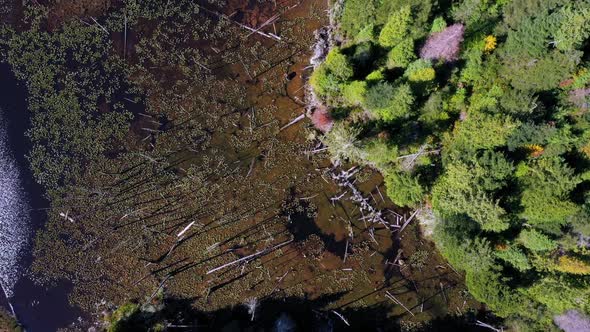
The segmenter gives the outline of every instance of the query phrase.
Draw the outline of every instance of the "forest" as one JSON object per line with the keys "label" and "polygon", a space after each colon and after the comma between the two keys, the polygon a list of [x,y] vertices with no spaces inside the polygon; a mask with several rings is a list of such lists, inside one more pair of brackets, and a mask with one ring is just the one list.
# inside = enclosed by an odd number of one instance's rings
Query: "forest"
{"label": "forest", "polygon": [[[22,138],[29,148],[26,157],[35,182],[42,185],[47,220],[32,240],[32,263],[27,273],[44,287],[68,282],[67,300],[84,314],[59,331],[108,331],[377,330],[413,332],[426,331],[583,331],[590,327],[590,2],[571,0],[112,0],[106,1],[0,0],[0,62],[8,67],[26,92],[26,112],[11,116],[26,117],[30,126]],[[0,311],[0,330],[30,330],[17,314]]]}
{"label": "forest", "polygon": [[590,313],[590,117],[588,102],[590,77],[590,2],[568,0],[502,0],[480,1],[346,0],[338,4],[331,50],[309,79],[317,99],[329,108],[334,124],[323,140],[335,162],[349,162],[367,165],[379,170],[385,179],[387,194],[396,205],[433,213],[421,218],[423,230],[432,237],[438,249],[454,268],[464,272],[468,291],[516,331],[546,331],[565,324],[563,318],[569,314],[572,331],[582,331],[589,326],[573,316]]}

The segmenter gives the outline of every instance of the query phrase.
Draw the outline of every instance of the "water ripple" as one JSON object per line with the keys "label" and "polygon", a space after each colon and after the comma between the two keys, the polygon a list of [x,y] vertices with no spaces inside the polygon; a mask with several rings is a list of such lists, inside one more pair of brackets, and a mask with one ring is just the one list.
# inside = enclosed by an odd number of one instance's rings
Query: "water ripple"
{"label": "water ripple", "polygon": [[3,117],[2,110],[0,110],[0,282],[4,291],[8,297],[12,296],[15,283],[21,275],[22,269],[19,263],[19,259],[24,252],[29,242],[29,232],[30,208],[21,183],[19,168],[11,152],[8,142],[6,123]]}

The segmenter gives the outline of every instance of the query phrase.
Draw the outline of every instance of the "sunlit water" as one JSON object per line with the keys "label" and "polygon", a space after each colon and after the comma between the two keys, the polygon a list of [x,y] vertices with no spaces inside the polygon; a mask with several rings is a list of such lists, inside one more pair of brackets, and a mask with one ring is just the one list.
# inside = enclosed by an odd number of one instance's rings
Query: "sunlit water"
{"label": "sunlit water", "polygon": [[0,282],[6,296],[12,297],[15,284],[21,275],[21,268],[19,262],[20,257],[22,256],[28,244],[29,238],[29,232],[30,208],[21,183],[19,168],[8,146],[8,142],[6,122],[0,109]]}

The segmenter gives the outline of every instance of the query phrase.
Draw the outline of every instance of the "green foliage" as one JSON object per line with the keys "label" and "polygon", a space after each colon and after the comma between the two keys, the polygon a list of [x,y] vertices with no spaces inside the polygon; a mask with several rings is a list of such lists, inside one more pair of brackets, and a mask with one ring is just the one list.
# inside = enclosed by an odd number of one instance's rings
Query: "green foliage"
{"label": "green foliage", "polygon": [[444,18],[442,17],[436,17],[433,22],[432,25],[430,32],[433,33],[435,33],[443,31],[447,26],[447,24]]}
{"label": "green foliage", "polygon": [[523,251],[519,248],[515,246],[510,246],[506,249],[498,250],[495,252],[495,256],[509,264],[515,268],[520,271],[525,271],[531,269],[531,265],[527,257]]}
{"label": "green foliage", "polygon": [[365,98],[367,91],[367,86],[366,82],[362,81],[354,81],[347,84],[343,87],[342,92],[342,97],[346,100],[347,104],[351,105],[358,106],[364,103]]}
{"label": "green foliage", "polygon": [[539,125],[532,123],[523,123],[518,128],[512,132],[507,141],[507,148],[511,151],[530,145],[546,145],[556,134],[557,130],[556,128],[545,124]]}
{"label": "green foliage", "polygon": [[340,49],[334,47],[328,54],[325,60],[311,75],[309,82],[316,94],[329,103],[336,103],[343,88],[344,82],[351,78],[354,74],[352,66],[346,56],[341,53]]}
{"label": "green foliage", "polygon": [[463,0],[465,1],[456,2],[454,7],[452,9],[453,18],[458,21],[464,22],[471,28],[475,28],[486,24],[486,21],[493,21],[496,17],[500,15],[502,6],[509,1],[505,0]]}
{"label": "green foliage", "polygon": [[490,192],[503,188],[506,184],[509,178],[513,175],[514,169],[512,162],[508,161],[503,153],[487,150],[477,157],[475,163],[476,164],[472,171],[478,178],[478,186],[484,190]]}
{"label": "green foliage", "polygon": [[367,82],[377,82],[383,80],[384,80],[385,77],[383,73],[383,70],[379,69],[373,71],[365,78]]}
{"label": "green foliage", "polygon": [[139,312],[139,305],[131,303],[128,303],[121,306],[110,315],[109,322],[110,324],[108,328],[108,332],[121,332],[126,331],[129,327],[128,321],[131,317]]}
{"label": "green foliage", "polygon": [[582,46],[582,44],[590,35],[590,4],[583,2],[578,2],[573,5],[570,5],[563,8],[555,15],[559,15],[559,26],[554,34],[554,38],[557,48],[564,51],[569,51],[574,50]]}
{"label": "green foliage", "polygon": [[[415,206],[427,197],[439,219],[434,234],[437,247],[455,268],[466,271],[466,284],[475,298],[486,303],[498,315],[527,323],[531,329],[543,330],[552,326],[551,315],[573,307],[575,302],[586,308],[586,303],[573,295],[588,293],[590,286],[584,282],[571,283],[571,276],[586,277],[590,270],[587,258],[590,239],[590,210],[584,198],[589,196],[590,119],[587,114],[587,86],[590,81],[586,63],[590,33],[590,5],[584,1],[562,0],[461,0],[438,6],[431,1],[405,0],[384,0],[368,4],[374,15],[357,28],[370,27],[358,40],[347,44],[347,50],[354,50],[355,77],[366,75],[364,83],[347,81],[335,89],[337,97],[350,107],[372,115],[370,120],[357,121],[351,116],[341,123],[354,123],[362,140],[369,143],[358,145],[357,161],[377,167],[384,174],[388,196],[399,206]],[[428,32],[435,33],[445,29],[447,18],[465,25],[465,39],[457,62],[447,65],[417,59],[416,44],[424,40]],[[415,161],[410,165],[396,156],[417,151],[417,146],[422,146]],[[374,139],[374,134],[383,132],[390,142]]]}
{"label": "green foliage", "polygon": [[443,218],[436,224],[434,236],[437,246],[443,255],[456,269],[470,273],[480,271],[489,271],[495,267],[495,261],[492,249],[488,241],[479,237],[473,236],[475,231],[473,223],[468,223],[469,220],[461,216],[455,216],[450,218]]}
{"label": "green foliage", "polygon": [[529,300],[514,291],[501,282],[501,274],[487,270],[481,270],[472,272],[466,274],[466,283],[471,293],[476,299],[485,303],[493,310],[495,314],[501,317],[505,317],[516,314],[524,314],[518,311],[522,308],[527,308]]}
{"label": "green foliage", "polygon": [[375,26],[372,24],[368,24],[357,34],[355,38],[355,42],[359,43],[363,43],[372,41],[376,39],[375,30]]}
{"label": "green foliage", "polygon": [[322,64],[314,71],[310,78],[309,82],[316,94],[325,99],[332,99],[336,97],[339,92],[340,85],[340,81],[333,75],[329,71],[326,65]]}
{"label": "green foliage", "polygon": [[416,57],[414,50],[414,39],[406,38],[396,45],[389,51],[387,59],[387,68],[391,69],[396,68],[406,68]]}
{"label": "green foliage", "polygon": [[375,54],[374,48],[372,43],[368,42],[364,42],[356,45],[354,53],[351,59],[355,66],[366,67],[370,65],[373,60],[374,52]]}
{"label": "green foliage", "polygon": [[522,200],[522,205],[524,209],[520,216],[526,219],[532,224],[541,225],[545,224],[562,225],[567,222],[567,217],[574,215],[580,209],[569,198],[570,193],[581,181],[579,177],[574,175],[574,171],[570,168],[561,160],[557,158],[542,158],[535,161],[528,165],[527,172],[519,177],[523,187]]}
{"label": "green foliage", "polygon": [[553,9],[558,5],[566,4],[570,0],[520,0],[518,1],[508,1],[505,6],[503,11],[504,17],[504,21],[511,29],[516,29],[522,25],[522,22],[530,18],[546,15],[549,11]]}
{"label": "green foliage", "polygon": [[505,230],[510,226],[506,217],[506,212],[481,186],[477,185],[477,177],[471,172],[468,166],[459,162],[453,164],[448,165],[445,172],[437,182],[432,190],[432,199],[434,208],[444,214],[465,214],[480,225],[483,230],[497,232]]}
{"label": "green foliage", "polygon": [[411,21],[411,9],[409,6],[405,6],[393,13],[392,13],[387,22],[381,31],[379,37],[379,41],[380,45],[387,48],[391,48],[402,42],[408,33]]}
{"label": "green foliage", "polygon": [[422,199],[425,193],[424,189],[420,184],[417,178],[407,172],[395,171],[387,171],[385,174],[385,182],[387,189],[387,194],[394,203],[399,206],[408,206],[412,207],[417,205]]}
{"label": "green foliage", "polygon": [[379,169],[385,169],[392,163],[396,160],[399,155],[398,151],[396,146],[382,140],[374,139],[369,142],[363,146],[364,154],[363,158],[366,163],[378,168]]}
{"label": "green foliage", "polygon": [[344,3],[344,9],[341,17],[339,21],[342,32],[347,38],[353,38],[369,26],[375,21],[375,7],[372,0],[346,0]]}
{"label": "green foliage", "polygon": [[329,72],[339,79],[344,81],[352,77],[353,73],[352,67],[345,55],[344,56],[338,48],[332,48],[328,54],[324,63],[324,64]]}
{"label": "green foliage", "polygon": [[573,51],[565,53],[558,51],[552,51],[547,55],[540,59],[521,57],[517,59],[505,60],[505,64],[500,71],[500,75],[509,80],[514,88],[524,91],[541,91],[553,89],[571,73],[580,62],[582,53],[577,51]]}
{"label": "green foliage", "polygon": [[432,63],[428,60],[420,59],[410,64],[407,68],[404,74],[408,79],[409,81],[414,82],[423,82],[430,81],[434,80],[435,76],[435,71],[432,67]]}
{"label": "green foliage", "polygon": [[577,309],[588,310],[590,303],[590,293],[587,289],[576,287],[565,280],[557,279],[550,277],[546,277],[525,290],[526,294],[537,301],[545,305],[552,312],[556,314],[562,313],[569,309]]}
{"label": "green foliage", "polygon": [[369,88],[365,101],[365,106],[379,119],[385,121],[389,121],[409,115],[414,99],[411,89],[406,83],[396,87],[388,83],[384,83],[379,83]]}
{"label": "green foliage", "polygon": [[[453,135],[447,137],[446,145],[448,153],[456,154],[471,153],[481,149],[491,149],[506,145],[507,140],[517,127],[517,123],[509,117],[498,115],[491,115],[480,112],[468,113],[466,120],[456,123]],[[485,132],[485,136],[480,134]]]}
{"label": "green foliage", "polygon": [[540,252],[553,250],[557,247],[557,243],[544,234],[534,229],[524,229],[519,233],[518,241],[526,248],[532,251]]}

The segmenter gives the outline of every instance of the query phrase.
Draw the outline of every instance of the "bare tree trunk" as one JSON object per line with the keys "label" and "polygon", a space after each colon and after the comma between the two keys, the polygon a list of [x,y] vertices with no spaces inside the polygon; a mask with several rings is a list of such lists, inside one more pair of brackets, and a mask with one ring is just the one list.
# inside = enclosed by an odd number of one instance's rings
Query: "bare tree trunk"
{"label": "bare tree trunk", "polygon": [[250,255],[243,257],[239,259],[223,265],[213,269],[209,270],[206,274],[210,274],[214,272],[218,271],[226,267],[228,267],[244,261],[247,261],[251,259],[269,252],[271,252],[279,248],[292,242],[294,240],[292,239],[289,240],[281,243],[271,248],[269,248],[262,250]]}

